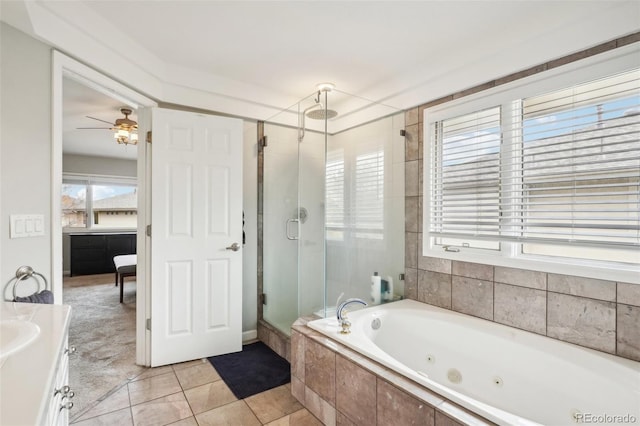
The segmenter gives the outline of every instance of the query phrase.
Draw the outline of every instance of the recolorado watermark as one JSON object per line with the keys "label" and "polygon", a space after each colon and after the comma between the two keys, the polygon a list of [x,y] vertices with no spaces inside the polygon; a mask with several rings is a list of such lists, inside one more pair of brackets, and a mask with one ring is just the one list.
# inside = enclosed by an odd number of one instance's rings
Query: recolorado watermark
{"label": "recolorado watermark", "polygon": [[638,421],[637,417],[631,414],[611,415],[613,414],[575,413],[574,416],[576,423],[583,424],[608,424],[612,423],[621,424],[634,424]]}

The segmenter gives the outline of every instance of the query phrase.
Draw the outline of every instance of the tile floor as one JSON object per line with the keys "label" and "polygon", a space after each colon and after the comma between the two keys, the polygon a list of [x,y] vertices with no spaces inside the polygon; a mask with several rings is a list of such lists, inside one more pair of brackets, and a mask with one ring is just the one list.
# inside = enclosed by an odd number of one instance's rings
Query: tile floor
{"label": "tile floor", "polygon": [[276,426],[314,426],[322,424],[290,395],[290,383],[241,400],[235,397],[210,363],[205,359],[163,367],[151,368],[113,391],[96,405],[74,420],[73,425],[83,426],[92,425],[200,425],[259,426],[263,425]]}

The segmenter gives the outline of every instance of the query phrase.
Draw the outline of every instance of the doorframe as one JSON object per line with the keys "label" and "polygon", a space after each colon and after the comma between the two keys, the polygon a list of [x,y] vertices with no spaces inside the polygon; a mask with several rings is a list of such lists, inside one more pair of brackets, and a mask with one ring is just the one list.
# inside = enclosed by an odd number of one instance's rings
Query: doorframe
{"label": "doorframe", "polygon": [[[155,101],[54,49],[52,55],[52,73],[51,122],[52,126],[51,163],[51,281],[54,298],[58,303],[62,303],[63,285],[63,259],[61,221],[61,211],[63,136],[63,78],[67,77],[121,102],[137,110],[139,121],[139,134],[145,135],[150,128],[150,108],[158,106]],[[150,366],[150,334],[146,327],[146,319],[150,317],[150,253],[148,249],[149,239],[146,235],[146,227],[149,223],[148,200],[150,196],[148,169],[148,150],[143,135],[138,145],[137,172],[138,190],[138,208],[137,247],[138,263],[136,285],[136,364]]]}

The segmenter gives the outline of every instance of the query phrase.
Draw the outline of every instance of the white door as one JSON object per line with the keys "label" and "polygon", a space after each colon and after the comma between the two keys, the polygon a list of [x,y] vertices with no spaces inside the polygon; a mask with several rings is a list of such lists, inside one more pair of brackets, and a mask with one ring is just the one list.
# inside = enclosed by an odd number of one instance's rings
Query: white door
{"label": "white door", "polygon": [[242,347],[242,120],[179,111],[154,108],[152,115],[152,130],[151,159],[152,163],[151,192],[151,366],[157,366],[227,353],[240,351]]}

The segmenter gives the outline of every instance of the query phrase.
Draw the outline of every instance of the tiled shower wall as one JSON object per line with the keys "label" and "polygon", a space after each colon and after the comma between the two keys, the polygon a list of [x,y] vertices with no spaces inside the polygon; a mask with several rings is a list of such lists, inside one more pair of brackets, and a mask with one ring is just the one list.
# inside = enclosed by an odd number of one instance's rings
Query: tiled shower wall
{"label": "tiled shower wall", "polygon": [[423,110],[430,107],[613,49],[640,41],[640,33],[636,33],[595,47],[437,100],[407,111],[405,115],[405,297],[500,323],[623,357],[640,361],[640,285],[470,263],[422,256],[423,132]]}

